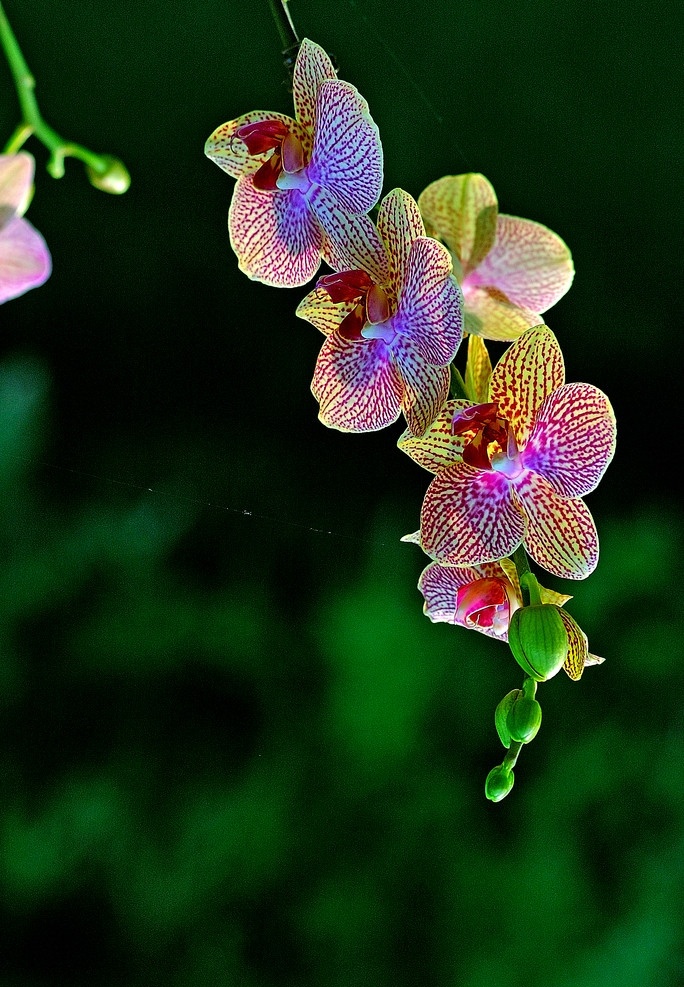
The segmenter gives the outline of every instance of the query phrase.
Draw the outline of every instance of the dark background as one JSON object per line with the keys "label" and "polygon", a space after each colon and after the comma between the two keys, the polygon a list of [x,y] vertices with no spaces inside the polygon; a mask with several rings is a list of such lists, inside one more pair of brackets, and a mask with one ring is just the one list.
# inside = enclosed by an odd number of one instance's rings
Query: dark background
{"label": "dark background", "polygon": [[[571,290],[546,317],[565,354],[568,380],[587,380],[610,395],[618,420],[618,454],[589,501],[601,538],[600,566],[585,583],[545,582],[575,595],[569,608],[606,662],[573,684],[563,675],[540,687],[543,730],[521,754],[513,793],[496,806],[483,798],[484,777],[504,754],[493,728],[493,709],[521,676],[503,645],[423,618],[416,580],[427,559],[399,536],[414,530],[429,476],[394,448],[401,426],[370,436],[346,436],[322,427],[308,386],[322,337],[293,313],[304,291],[270,289],[241,276],[227,238],[226,215],[234,183],[202,154],[213,128],[250,109],[292,110],[269,4],[6,0],[5,7],[34,75],[42,115],[66,138],[122,157],[133,176],[128,194],[112,198],[92,188],[76,160],[58,182],[44,171],[48,153],[33,139],[37,189],[28,215],[50,245],[55,270],[46,285],[2,306],[0,346],[0,920],[0,987],[147,985],[517,987],[672,987],[684,983],[681,922],[684,862],[680,449],[681,333],[681,12],[674,3],[545,2],[402,5],[383,0],[292,0],[298,33],[322,44],[367,99],[385,146],[385,192],[399,185],[414,195],[443,174],[481,171],[497,189],[501,211],[546,223],[569,243],[578,272]],[[0,64],[0,127],[6,141],[19,119],[9,71]]]}

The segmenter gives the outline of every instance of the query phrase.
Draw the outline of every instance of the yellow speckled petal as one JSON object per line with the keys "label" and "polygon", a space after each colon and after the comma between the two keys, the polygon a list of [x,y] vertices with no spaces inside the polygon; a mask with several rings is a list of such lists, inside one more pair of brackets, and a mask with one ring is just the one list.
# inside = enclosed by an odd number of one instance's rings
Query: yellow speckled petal
{"label": "yellow speckled petal", "polygon": [[396,187],[384,197],[379,206],[377,221],[378,230],[387,248],[389,259],[389,280],[395,295],[399,295],[405,282],[409,255],[412,243],[419,237],[425,237],[425,230],[418,206],[413,197],[402,189]]}
{"label": "yellow speckled petal", "polygon": [[327,54],[320,46],[305,38],[301,43],[293,71],[293,98],[297,120],[306,130],[311,131],[314,125],[317,91],[323,81],[337,77],[331,61]]}
{"label": "yellow speckled petal", "polygon": [[218,127],[206,141],[204,151],[206,156],[233,178],[256,172],[272,153],[270,149],[260,154],[250,155],[244,142],[236,136],[236,131],[244,125],[265,122],[282,122],[292,134],[298,137],[307,152],[311,150],[311,138],[295,120],[288,116],[270,111],[252,111]]}
{"label": "yellow speckled petal", "polygon": [[453,417],[456,413],[472,406],[469,402],[461,400],[451,400],[446,403],[426,433],[420,437],[416,437],[407,429],[398,439],[398,448],[405,453],[426,470],[436,473],[450,465],[461,460],[463,449],[471,433],[455,436],[451,433]]}
{"label": "yellow speckled petal", "polygon": [[465,375],[465,385],[468,398],[476,404],[487,403],[489,392],[489,383],[492,371],[491,361],[485,343],[479,336],[471,335],[468,338],[468,351]]}
{"label": "yellow speckled petal", "polygon": [[459,260],[462,270],[462,277],[466,277],[484,258],[494,243],[498,208],[496,195],[492,186],[483,175],[475,173],[453,176],[446,176],[430,184],[419,196],[418,203],[428,234],[443,240]]}
{"label": "yellow speckled petal", "polygon": [[356,300],[349,301],[333,302],[328,292],[323,288],[314,288],[300,303],[296,310],[296,315],[310,323],[326,335],[328,335],[337,329],[346,316],[358,305]]}
{"label": "yellow speckled petal", "polygon": [[563,667],[569,677],[576,681],[580,679],[588,657],[588,641],[586,636],[574,619],[566,611],[561,609],[560,615],[566,629],[568,640],[568,652]]}
{"label": "yellow speckled petal", "polygon": [[514,305],[498,289],[474,287],[466,283],[463,287],[464,301],[465,330],[471,334],[495,341],[509,341],[517,338],[530,327],[539,325],[543,320],[539,313]]}

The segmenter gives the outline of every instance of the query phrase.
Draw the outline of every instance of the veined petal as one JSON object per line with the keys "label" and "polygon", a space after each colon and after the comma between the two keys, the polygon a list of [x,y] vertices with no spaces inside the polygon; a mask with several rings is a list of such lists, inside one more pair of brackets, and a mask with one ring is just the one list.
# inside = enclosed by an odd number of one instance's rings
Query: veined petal
{"label": "veined petal", "polygon": [[541,224],[528,220],[506,215],[498,215],[495,242],[490,250],[469,279],[474,285],[491,286],[502,292],[512,303],[539,313],[544,313],[556,303],[568,290],[574,277],[574,267],[569,249],[559,236]]}
{"label": "veined petal", "polygon": [[298,191],[265,191],[255,189],[248,175],[237,180],[230,208],[228,221],[231,244],[238,258],[240,269],[251,278],[276,287],[297,287],[306,283],[314,276],[320,265],[323,233],[314,215],[310,212],[304,199]]}
{"label": "veined petal", "polygon": [[239,128],[248,124],[267,122],[278,122],[284,124],[293,135],[298,138],[307,152],[311,147],[311,137],[295,120],[286,115],[270,111],[252,111],[241,116],[218,127],[206,141],[204,150],[205,154],[230,176],[237,179],[241,176],[254,173],[262,166],[272,153],[271,148],[259,154],[250,155],[244,142],[235,134]]}
{"label": "veined petal", "polygon": [[510,345],[495,367],[490,382],[490,400],[497,402],[501,417],[508,420],[512,426],[520,449],[524,449],[527,442],[538,410],[546,398],[563,384],[565,374],[562,353],[554,335],[547,326],[543,325],[525,331],[515,342]]}
{"label": "veined petal", "polygon": [[16,154],[0,155],[0,231],[16,217],[22,217],[28,206],[31,195],[35,164],[32,156],[24,151]]}
{"label": "veined petal", "polygon": [[468,338],[468,350],[465,377],[465,387],[468,398],[476,404],[487,403],[489,394],[489,383],[492,371],[491,361],[484,341],[477,335],[470,334]]}
{"label": "veined petal", "polygon": [[568,652],[563,667],[569,677],[573,680],[579,680],[586,664],[593,664],[588,661],[588,639],[577,623],[566,611],[561,609],[560,614],[567,633],[568,643]]}
{"label": "veined petal", "polygon": [[464,330],[471,334],[495,341],[510,341],[517,338],[528,328],[539,325],[542,321],[541,315],[528,309],[522,308],[510,302],[498,289],[475,287],[468,283],[463,284],[464,301]]}
{"label": "veined petal", "polygon": [[451,400],[446,402],[425,434],[416,438],[409,429],[400,435],[397,447],[426,470],[435,473],[461,460],[464,446],[475,432],[452,435],[452,422],[455,414],[472,406],[469,402],[461,400]]}
{"label": "veined petal", "polygon": [[312,132],[314,127],[316,100],[319,86],[328,79],[336,79],[336,72],[328,55],[320,46],[305,38],[301,42],[293,71],[292,88],[296,119],[307,131]]}
{"label": "veined petal", "polygon": [[525,528],[524,518],[512,495],[507,478],[493,471],[479,471],[462,462],[445,468],[436,475],[428,488],[421,511],[421,545],[424,551],[434,559],[449,565],[472,565],[498,560],[513,553],[522,541]]}
{"label": "veined petal", "polygon": [[409,430],[414,436],[422,436],[428,428],[435,420],[447,401],[449,389],[450,375],[449,368],[445,366],[434,366],[426,361],[419,347],[410,339],[398,337],[392,345],[393,352],[404,384],[402,407]]}
{"label": "veined petal", "polygon": [[401,335],[410,339],[417,345],[426,360],[438,366],[446,366],[453,360],[462,339],[462,309],[460,288],[451,276],[451,260],[445,247],[436,240],[428,237],[420,237],[413,242],[408,259],[405,282],[399,298],[399,305],[394,321]]}
{"label": "veined petal", "polygon": [[326,335],[335,331],[340,325],[344,319],[356,306],[356,301],[349,301],[333,302],[328,292],[323,288],[314,288],[300,303],[296,310],[296,315],[310,323]]}
{"label": "veined petal", "polygon": [[616,441],[616,426],[614,413],[608,398],[597,388],[590,384],[572,383],[563,386],[547,397],[538,411],[531,435],[523,454],[524,465],[544,477],[555,491],[563,497],[576,498],[585,496],[596,488],[614,454]]}
{"label": "veined petal", "polygon": [[322,82],[318,90],[313,151],[307,174],[312,182],[333,191],[343,209],[351,213],[365,214],[378,202],[383,180],[383,155],[378,128],[370,116],[367,102],[351,84],[338,80]]}
{"label": "veined petal", "polygon": [[483,175],[475,173],[453,176],[446,176],[430,184],[419,197],[418,202],[428,233],[444,241],[460,262],[462,271],[457,273],[460,279],[467,276],[485,257],[495,241],[498,206],[496,195],[492,186]]}
{"label": "veined petal", "polygon": [[384,197],[379,206],[377,221],[378,231],[384,242],[389,256],[389,282],[396,296],[400,295],[406,279],[409,255],[413,242],[419,237],[425,237],[425,230],[418,206],[413,197],[402,189],[396,187]]}
{"label": "veined petal", "polygon": [[361,269],[367,272],[377,284],[386,283],[388,276],[388,261],[384,245],[376,228],[368,216],[351,214],[344,209],[334,193],[322,187],[313,187],[307,198],[310,207],[316,215],[326,234],[322,250],[324,260],[334,271],[339,272]]}
{"label": "veined petal", "polygon": [[527,470],[520,479],[515,481],[515,493],[527,519],[527,528],[524,538],[524,547],[535,562],[547,571],[558,577],[577,580],[586,578],[596,568],[599,553],[598,536],[593,519],[582,499],[569,499],[560,497],[542,476]]}
{"label": "veined petal", "polygon": [[501,627],[499,620],[490,626],[483,626],[470,620],[463,619],[459,612],[458,602],[459,590],[467,590],[471,586],[477,601],[484,607],[503,607],[505,615],[509,618],[511,612],[522,604],[498,563],[490,563],[473,567],[461,567],[445,566],[434,561],[424,569],[418,583],[418,588],[425,600],[423,611],[432,622],[444,622],[479,631],[499,640],[507,640],[507,626]]}
{"label": "veined petal", "polygon": [[374,431],[392,424],[400,415],[403,384],[386,345],[381,340],[348,340],[335,333],[327,337],[319,355],[311,388],[320,406],[319,418],[327,426],[347,432],[361,432]]}
{"label": "veined petal", "polygon": [[51,273],[51,257],[43,236],[25,219],[15,216],[0,232],[0,303],[22,295],[27,291],[44,283]]}

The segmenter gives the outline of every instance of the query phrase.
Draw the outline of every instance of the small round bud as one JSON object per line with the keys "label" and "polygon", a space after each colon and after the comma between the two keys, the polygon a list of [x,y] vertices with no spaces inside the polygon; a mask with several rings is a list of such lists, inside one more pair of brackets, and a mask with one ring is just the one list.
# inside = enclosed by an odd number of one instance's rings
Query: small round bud
{"label": "small round bud", "polygon": [[495,714],[495,725],[499,736],[504,747],[509,748],[511,741],[511,735],[507,725],[507,718],[510,711],[518,698],[523,695],[522,691],[518,689],[514,689],[505,696],[496,707]]}
{"label": "small round bud", "polygon": [[567,632],[558,607],[552,604],[538,604],[519,609],[514,612],[509,625],[508,642],[515,659],[527,674],[537,681],[544,681],[554,676],[562,667],[567,656],[568,646]]}
{"label": "small round bud", "polygon": [[536,735],[541,725],[542,713],[541,706],[537,700],[521,696],[511,707],[507,716],[507,729],[512,740],[524,744],[529,743]]}
{"label": "small round bud", "polygon": [[118,159],[108,155],[101,155],[100,159],[104,166],[104,170],[97,170],[86,164],[86,171],[90,182],[94,187],[111,194],[123,194],[128,190],[131,181],[129,173],[124,164]]}
{"label": "small round bud", "polygon": [[488,775],[485,782],[485,793],[487,798],[492,801],[496,802],[500,801],[508,795],[512,788],[514,783],[514,776],[512,771],[505,770],[503,766],[499,765],[491,770]]}

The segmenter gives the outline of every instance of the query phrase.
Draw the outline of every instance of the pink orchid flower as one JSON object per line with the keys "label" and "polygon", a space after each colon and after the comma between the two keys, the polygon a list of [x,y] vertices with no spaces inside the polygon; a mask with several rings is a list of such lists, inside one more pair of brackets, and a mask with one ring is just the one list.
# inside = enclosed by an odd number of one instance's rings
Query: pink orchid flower
{"label": "pink orchid flower", "polygon": [[398,446],[421,465],[436,474],[427,491],[421,511],[420,544],[431,558],[449,565],[472,566],[509,557],[521,543],[537,564],[558,577],[582,580],[595,569],[598,559],[598,536],[590,512],[581,498],[595,489],[614,455],[616,436],[615,418],[608,398],[594,386],[583,383],[564,384],[563,356],[553,333],[546,325],[529,329],[508,348],[491,374],[487,404],[472,404],[461,400],[449,402],[422,439],[403,433]]}
{"label": "pink orchid flower", "polygon": [[296,119],[276,112],[253,111],[218,127],[205,143],[205,154],[236,180],[228,221],[231,244],[238,258],[240,269],[254,280],[278,287],[299,287],[311,279],[341,237],[373,226],[367,215],[379,199],[383,178],[382,148],[377,127],[369,115],[367,103],[350,83],[338,80],[329,56],[317,45],[305,38],[301,43],[293,73],[293,95]]}
{"label": "pink orchid flower", "polygon": [[442,177],[428,186],[419,197],[418,202],[428,233],[444,241],[453,255],[455,272],[464,294],[464,331],[493,340],[512,340],[529,328],[543,323],[541,315],[549,309],[568,291],[575,274],[570,251],[560,237],[539,223],[498,213],[497,197],[489,181],[481,173]]}
{"label": "pink orchid flower", "polygon": [[301,302],[296,312],[326,335],[316,366],[311,389],[320,406],[319,418],[324,424],[343,431],[362,432],[384,428],[395,421],[403,411],[411,434],[422,435],[448,399],[450,365],[462,339],[461,297],[448,252],[436,239],[426,237],[418,206],[409,193],[395,188],[383,199],[378,212],[378,225],[372,236],[351,238],[332,260],[338,272],[320,278],[315,289]]}
{"label": "pink orchid flower", "polygon": [[[510,619],[513,613],[523,605],[522,596],[515,566],[509,558],[499,561],[465,568],[448,567],[433,561],[424,569],[419,579],[418,588],[425,599],[424,612],[433,623],[444,622],[475,630],[502,641],[507,641]],[[571,679],[579,680],[586,665],[601,664],[604,659],[590,653],[586,636],[577,623],[562,607],[571,597],[539,586],[542,603],[557,605],[568,635],[568,652],[563,668]]]}
{"label": "pink orchid flower", "polygon": [[34,158],[25,151],[12,155],[0,155],[0,303],[15,298],[44,283],[51,273],[51,257],[43,237],[23,216],[29,204],[33,188]]}

